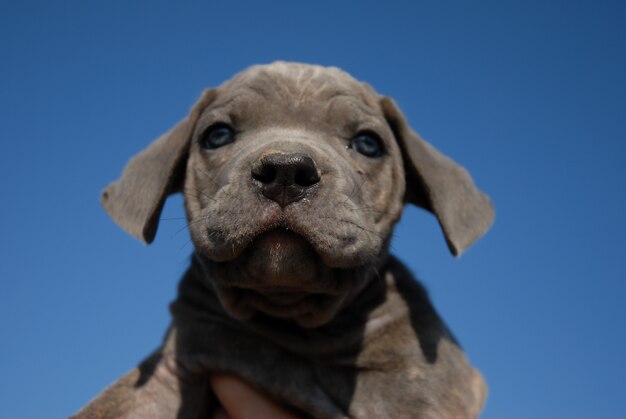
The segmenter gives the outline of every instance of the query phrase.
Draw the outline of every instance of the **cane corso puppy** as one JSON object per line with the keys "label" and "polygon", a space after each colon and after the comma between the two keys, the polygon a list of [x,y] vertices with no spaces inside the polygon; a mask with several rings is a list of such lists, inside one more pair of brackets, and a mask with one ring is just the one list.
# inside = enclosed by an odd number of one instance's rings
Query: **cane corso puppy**
{"label": "cane corso puppy", "polygon": [[250,68],[215,89],[207,89],[185,119],[129,161],[120,178],[105,190],[101,199],[106,210],[121,227],[145,243],[153,242],[165,197],[176,192],[183,192],[190,234],[195,247],[190,267],[182,279],[177,299],[171,304],[172,323],[162,345],[135,369],[115,383],[75,416],[79,418],[208,418],[220,407],[207,380],[211,372],[232,372],[303,418],[474,418],[480,413],[486,394],[486,386],[432,306],[424,289],[388,250],[392,231],[408,202],[435,214],[452,254],[459,255],[490,227],[494,213],[489,198],[477,189],[467,171],[422,139],[410,128],[395,102],[336,68],[280,62]]}

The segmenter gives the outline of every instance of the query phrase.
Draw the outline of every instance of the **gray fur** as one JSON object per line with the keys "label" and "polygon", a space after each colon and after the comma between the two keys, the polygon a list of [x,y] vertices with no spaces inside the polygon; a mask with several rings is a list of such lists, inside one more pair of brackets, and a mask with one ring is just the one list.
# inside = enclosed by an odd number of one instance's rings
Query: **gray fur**
{"label": "gray fur", "polygon": [[[389,238],[406,202],[421,206],[436,215],[452,254],[458,255],[490,228],[494,212],[488,197],[477,189],[468,173],[413,132],[394,103],[336,68],[279,62],[250,68],[214,90],[209,89],[182,122],[130,161],[120,178],[103,192],[103,206],[115,221],[132,235],[148,243],[153,240],[166,195],[183,190],[191,237],[195,247],[191,266],[181,282],[178,297],[171,307],[173,322],[163,343],[149,358],[82,409],[76,418],[208,418],[218,405],[205,379],[210,371],[229,371],[240,376],[306,418],[476,418],[481,411],[487,388],[431,305],[425,291],[400,262],[388,254]],[[270,199],[253,173],[268,160],[302,155],[313,160],[307,165],[319,175],[318,182],[298,189],[294,202]],[[217,122],[231,124],[237,135],[234,143],[208,151],[199,145],[203,132]],[[383,157],[369,158],[349,147],[350,139],[363,130],[377,133],[386,149]],[[292,187],[285,183],[281,193],[289,193]]]}

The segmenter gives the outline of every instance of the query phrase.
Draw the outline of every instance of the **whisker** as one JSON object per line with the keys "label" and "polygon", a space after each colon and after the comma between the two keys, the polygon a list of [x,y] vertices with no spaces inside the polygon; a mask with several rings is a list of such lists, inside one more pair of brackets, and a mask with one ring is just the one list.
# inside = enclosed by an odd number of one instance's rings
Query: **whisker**
{"label": "whisker", "polygon": [[364,206],[360,207],[357,206],[353,207],[348,207],[349,209],[357,211],[365,211],[371,213],[386,215],[390,215],[391,213],[387,211],[384,211],[375,209],[375,207],[371,206]]}
{"label": "whisker", "polygon": [[213,176],[212,176],[201,168],[197,167],[194,169],[205,175],[206,179],[213,183],[213,185],[217,187],[218,191],[219,190],[228,196],[232,195],[220,185],[216,182]]}
{"label": "whisker", "polygon": [[201,198],[205,198],[213,202],[218,202],[218,200],[206,194],[199,190],[196,191],[201,194],[201,196],[195,195],[192,194],[187,192],[183,192],[183,195],[186,197],[190,197],[194,198],[198,200],[201,200]]}
{"label": "whisker", "polygon": [[183,191],[183,195],[187,197],[190,197],[198,199],[205,198],[210,200],[215,198],[213,198],[202,191],[196,188],[195,191],[200,195],[195,195],[185,191]]}
{"label": "whisker", "polygon": [[183,230],[187,229],[196,224],[203,222],[205,222],[207,218],[208,217],[203,215],[195,218],[191,220],[187,223],[181,228],[174,233],[176,235],[183,231]]}
{"label": "whisker", "polygon": [[174,236],[178,235],[179,234],[183,231],[187,229],[188,229],[189,226],[187,224],[185,225],[176,231],[174,232]]}
{"label": "whisker", "polygon": [[362,187],[367,180],[367,178],[366,178],[357,186],[357,184],[355,183],[351,192],[346,198],[343,202],[344,204],[349,201],[348,200],[352,199],[352,198],[357,190],[361,191]]}
{"label": "whisker", "polygon": [[329,219],[333,220],[347,223],[353,225],[358,228],[366,232],[376,236],[382,239],[385,239],[385,235],[379,233],[368,229],[353,221],[345,219],[342,219],[334,217],[319,217],[322,219]]}
{"label": "whisker", "polygon": [[179,251],[181,251],[186,248],[186,247],[192,243],[192,242],[191,238],[187,240],[179,249]]}
{"label": "whisker", "polygon": [[185,227],[190,227],[199,223],[201,223],[206,222],[207,218],[207,216],[203,216],[200,216],[193,219],[188,222]]}
{"label": "whisker", "polygon": [[382,278],[378,269],[374,266],[372,266],[373,271],[374,269],[375,276],[378,280],[377,282],[384,291],[385,288],[385,282],[383,278]]}

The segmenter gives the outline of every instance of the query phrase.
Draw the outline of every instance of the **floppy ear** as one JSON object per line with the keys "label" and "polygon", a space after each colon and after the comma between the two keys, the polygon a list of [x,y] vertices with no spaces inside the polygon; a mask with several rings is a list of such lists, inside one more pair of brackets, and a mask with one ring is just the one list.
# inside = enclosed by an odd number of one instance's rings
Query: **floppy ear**
{"label": "floppy ear", "polygon": [[385,97],[381,99],[381,105],[388,122],[392,129],[402,151],[407,179],[407,187],[406,200],[435,214],[444,233],[449,249],[453,255],[458,256],[487,231],[494,221],[494,210],[489,197],[476,188],[472,179],[465,169],[438,151],[410,128],[405,118],[392,99]]}
{"label": "floppy ear", "polygon": [[148,147],[132,158],[127,164],[118,180],[110,184],[102,193],[101,202],[107,212],[119,226],[138,239],[148,244],[154,240],[160,215],[166,198],[169,194],[181,190],[189,148],[189,141],[200,113],[215,97],[215,90],[210,89],[205,91],[199,101],[192,108],[189,115],[168,132],[161,136]]}

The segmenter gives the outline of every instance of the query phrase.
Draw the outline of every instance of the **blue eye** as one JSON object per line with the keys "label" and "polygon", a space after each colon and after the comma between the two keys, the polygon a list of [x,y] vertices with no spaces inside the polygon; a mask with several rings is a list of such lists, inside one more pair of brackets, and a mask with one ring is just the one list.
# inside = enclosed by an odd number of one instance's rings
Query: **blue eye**
{"label": "blue eye", "polygon": [[227,125],[222,123],[218,123],[213,125],[206,130],[202,135],[200,141],[201,146],[206,149],[215,149],[231,143],[235,141],[235,134],[231,127]]}
{"label": "blue eye", "polygon": [[373,158],[379,157],[383,155],[384,151],[381,139],[376,135],[372,133],[360,133],[351,140],[350,147],[354,149],[358,152],[368,157]]}

